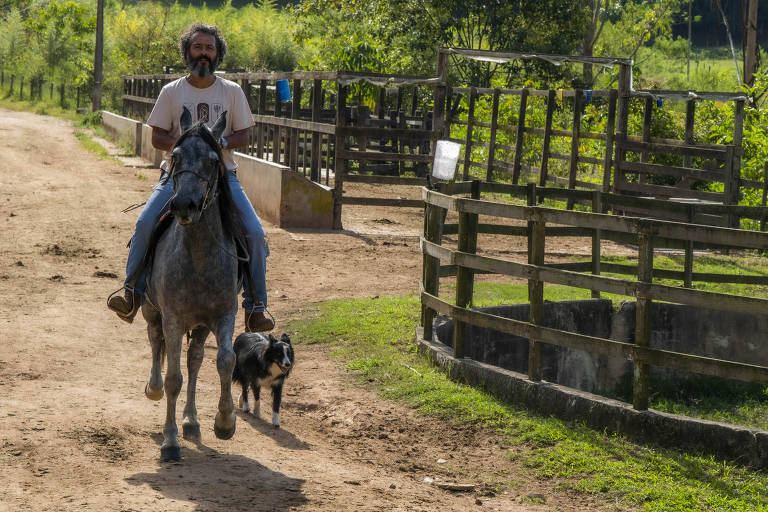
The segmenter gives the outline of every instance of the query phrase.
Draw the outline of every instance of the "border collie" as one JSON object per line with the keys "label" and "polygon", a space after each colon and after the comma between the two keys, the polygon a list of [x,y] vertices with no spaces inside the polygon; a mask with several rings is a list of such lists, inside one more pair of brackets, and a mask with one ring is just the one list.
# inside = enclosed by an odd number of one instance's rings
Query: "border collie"
{"label": "border collie", "polygon": [[260,417],[260,387],[265,386],[272,386],[273,408],[272,423],[275,428],[280,427],[279,414],[284,380],[289,375],[294,363],[294,354],[289,335],[283,334],[279,340],[270,334],[254,333],[242,333],[236,339],[233,347],[236,354],[236,364],[233,374],[233,381],[240,383],[242,387],[242,393],[239,400],[238,405],[244,412],[250,412],[251,408],[248,399],[248,387],[250,386],[254,395],[253,413],[256,417]]}

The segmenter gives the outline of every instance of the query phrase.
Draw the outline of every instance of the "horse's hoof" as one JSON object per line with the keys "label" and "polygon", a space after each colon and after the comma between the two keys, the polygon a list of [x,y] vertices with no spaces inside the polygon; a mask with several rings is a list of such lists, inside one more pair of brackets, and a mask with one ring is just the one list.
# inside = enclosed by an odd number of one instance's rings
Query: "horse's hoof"
{"label": "horse's hoof", "polygon": [[220,428],[218,425],[214,424],[214,431],[217,438],[225,440],[231,439],[235,435],[236,425],[234,422],[231,428],[232,429]]}
{"label": "horse's hoof", "polygon": [[164,390],[162,386],[161,386],[154,390],[153,391],[148,382],[145,387],[145,396],[151,400],[158,401],[162,399],[164,395]]}
{"label": "horse's hoof", "polygon": [[161,457],[162,461],[166,462],[173,461],[181,461],[180,446],[169,446],[167,447],[161,447]]}
{"label": "horse's hoof", "polygon": [[187,440],[198,444],[201,440],[201,432],[199,424],[183,424],[182,427],[183,434],[183,438]]}

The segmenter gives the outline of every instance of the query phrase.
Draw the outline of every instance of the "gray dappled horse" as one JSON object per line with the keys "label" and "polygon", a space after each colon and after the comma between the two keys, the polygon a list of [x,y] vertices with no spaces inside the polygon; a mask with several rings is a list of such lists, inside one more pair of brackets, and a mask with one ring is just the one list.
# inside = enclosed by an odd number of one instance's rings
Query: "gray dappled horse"
{"label": "gray dappled horse", "polygon": [[[170,204],[175,219],[158,241],[147,283],[146,298],[141,311],[148,324],[148,335],[152,351],[152,370],[144,392],[149,399],[158,400],[167,394],[167,407],[161,456],[165,460],[180,460],[180,449],[176,419],[176,403],[183,381],[180,365],[182,336],[191,330],[191,339],[187,353],[188,385],[182,425],[184,439],[200,442],[200,426],[195,405],[196,380],[203,358],[205,340],[211,331],[215,335],[218,347],[217,362],[221,391],[214,429],[217,438],[228,439],[234,435],[236,418],[231,393],[231,383],[235,360],[232,342],[237,306],[238,266],[232,221],[234,207],[230,199],[218,141],[226,124],[226,111],[222,114],[211,130],[201,123],[192,125],[190,112],[185,107],[181,119],[182,135],[172,152],[170,176],[173,180],[174,194]],[[164,384],[161,367],[165,354],[168,358]]]}

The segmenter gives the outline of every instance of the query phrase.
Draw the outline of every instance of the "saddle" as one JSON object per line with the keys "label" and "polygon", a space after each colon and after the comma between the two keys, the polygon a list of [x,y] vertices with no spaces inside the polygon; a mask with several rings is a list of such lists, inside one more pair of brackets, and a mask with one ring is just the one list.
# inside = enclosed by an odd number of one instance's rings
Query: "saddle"
{"label": "saddle", "polygon": [[[171,224],[173,220],[173,215],[170,209],[167,209],[160,217],[154,227],[152,232],[147,250],[141,263],[134,273],[125,280],[133,287],[136,279],[146,269],[151,269],[152,264],[158,242],[162,235],[168,228]],[[238,228],[235,238],[236,253],[238,260],[238,288],[242,287],[243,280],[247,278],[250,290],[255,290],[247,264],[250,260],[250,256],[243,232]],[[129,248],[132,241],[132,238],[127,245]]]}

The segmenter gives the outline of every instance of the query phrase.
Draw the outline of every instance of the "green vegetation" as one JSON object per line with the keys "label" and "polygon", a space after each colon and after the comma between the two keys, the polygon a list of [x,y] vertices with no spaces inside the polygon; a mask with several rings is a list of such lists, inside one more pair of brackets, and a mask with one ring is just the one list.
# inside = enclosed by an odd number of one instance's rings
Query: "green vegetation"
{"label": "green vegetation", "polygon": [[[404,296],[330,301],[317,304],[312,318],[294,321],[289,327],[297,343],[323,343],[363,382],[369,382],[385,397],[404,401],[420,411],[458,424],[473,423],[494,430],[513,447],[508,456],[518,458],[537,477],[557,480],[559,486],[590,494],[598,494],[608,501],[649,511],[740,511],[768,511],[768,476],[763,472],[753,471],[709,458],[635,444],[618,436],[596,432],[576,423],[565,423],[553,418],[542,418],[502,403],[482,391],[453,382],[424,359],[417,355],[412,341],[420,312],[418,296]],[[509,285],[502,292],[508,297],[523,297],[525,285]],[[483,283],[477,283],[479,297],[488,292]]]}

